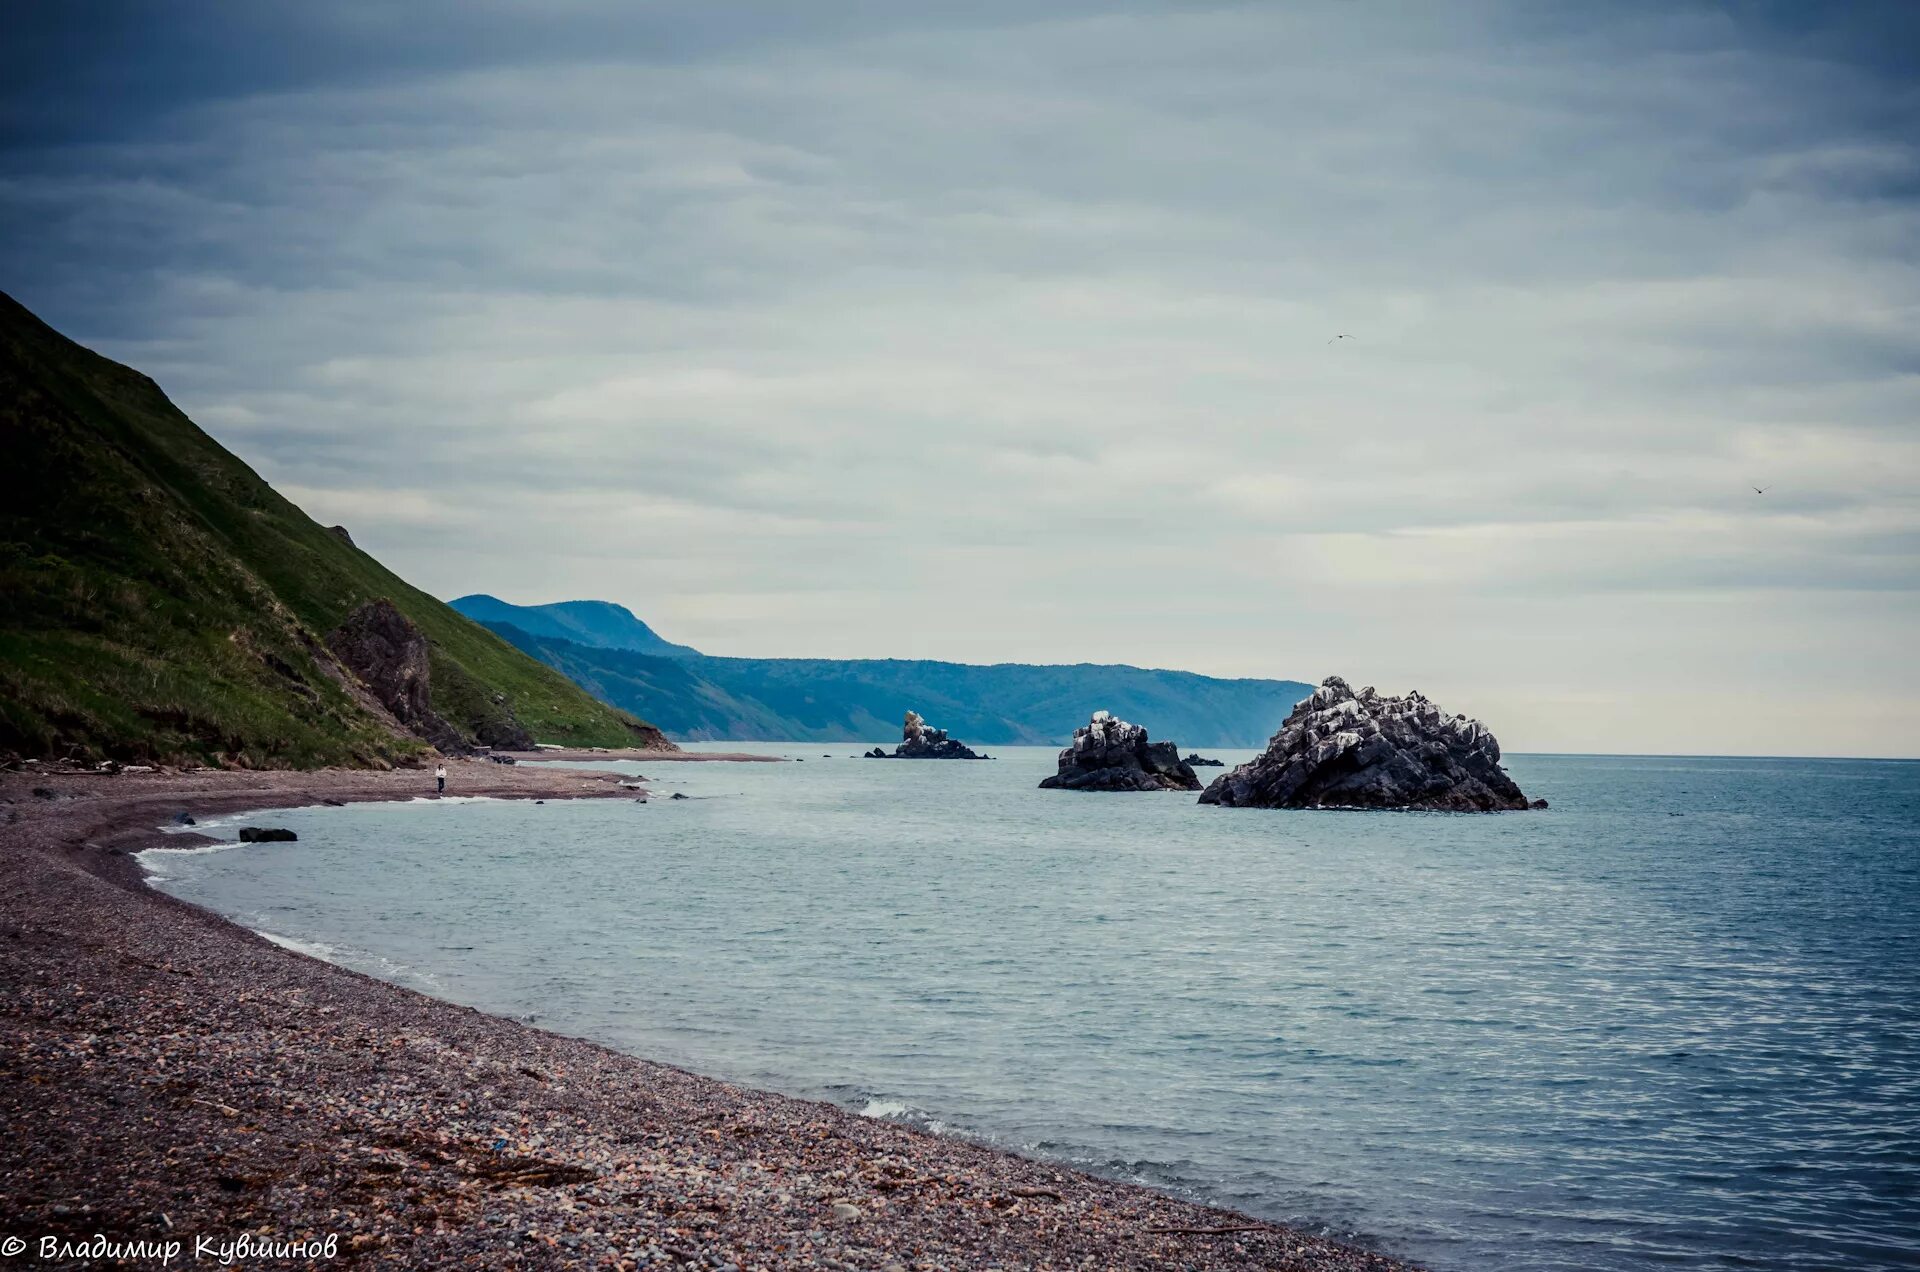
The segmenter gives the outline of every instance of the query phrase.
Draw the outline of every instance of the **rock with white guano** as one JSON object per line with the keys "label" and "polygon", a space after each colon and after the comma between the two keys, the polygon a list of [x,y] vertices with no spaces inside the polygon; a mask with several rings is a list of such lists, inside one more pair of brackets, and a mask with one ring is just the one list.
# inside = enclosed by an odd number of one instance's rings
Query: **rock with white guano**
{"label": "rock with white guano", "polygon": [[1403,697],[1384,696],[1370,686],[1355,692],[1339,676],[1332,676],[1293,709],[1262,755],[1214,779],[1199,802],[1234,807],[1412,809],[1467,812],[1520,810],[1545,806],[1542,800],[1531,804],[1501,765],[1500,745],[1487,727],[1462,715],[1449,715],[1416,690]]}
{"label": "rock with white guano", "polygon": [[1088,791],[1130,791],[1199,790],[1202,786],[1190,766],[1180,759],[1178,748],[1173,742],[1151,742],[1146,728],[1121,720],[1104,710],[1095,712],[1088,724],[1077,729],[1071,744],[1059,753],[1057,773],[1039,782],[1040,788]]}

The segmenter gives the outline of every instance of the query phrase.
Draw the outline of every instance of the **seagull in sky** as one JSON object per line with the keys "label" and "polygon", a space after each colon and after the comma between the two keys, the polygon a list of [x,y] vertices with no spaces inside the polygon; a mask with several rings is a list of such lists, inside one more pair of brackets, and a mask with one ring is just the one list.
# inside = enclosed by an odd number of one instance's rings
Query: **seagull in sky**
{"label": "seagull in sky", "polygon": [[1752,487],[1757,495],[1764,495],[1768,488]]}
{"label": "seagull in sky", "polygon": [[1327,341],[1328,345],[1339,340],[1352,339],[1353,335],[1343,333],[1335,336]]}

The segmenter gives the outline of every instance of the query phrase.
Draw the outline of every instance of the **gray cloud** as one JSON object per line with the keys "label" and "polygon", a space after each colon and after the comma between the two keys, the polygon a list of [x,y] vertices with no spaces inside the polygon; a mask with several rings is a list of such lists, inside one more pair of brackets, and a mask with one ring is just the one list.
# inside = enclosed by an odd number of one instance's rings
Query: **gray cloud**
{"label": "gray cloud", "polygon": [[[193,415],[306,506],[430,589],[536,600],[606,595],[709,651],[1119,661],[1420,686],[1489,716],[1513,747],[1916,753],[1920,681],[1905,650],[1920,634],[1920,254],[1920,79],[1897,51],[1914,25],[1898,7],[1811,18],[1800,10],[1512,5],[1239,7],[579,6],[549,18],[503,6],[419,11],[399,25],[378,7],[208,8],[200,28],[116,5],[128,47],[181,51],[171,71],[111,52],[47,74],[79,18],[29,32],[0,138],[0,257],[10,289],[71,333],[153,373]],[[1811,725],[1796,703],[1840,672],[1859,686]]]}

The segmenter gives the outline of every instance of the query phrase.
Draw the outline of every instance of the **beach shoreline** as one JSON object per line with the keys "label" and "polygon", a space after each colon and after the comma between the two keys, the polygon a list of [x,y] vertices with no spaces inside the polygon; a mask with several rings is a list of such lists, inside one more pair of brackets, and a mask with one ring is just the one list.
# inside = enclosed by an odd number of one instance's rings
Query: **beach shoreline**
{"label": "beach shoreline", "polygon": [[[161,830],[180,812],[197,818],[294,806],[434,797],[428,772],[319,771],[0,775],[0,1033],[0,1109],[7,1137],[0,1164],[6,1231],[40,1252],[43,1242],[135,1242],[334,1239],[334,1256],[296,1256],[257,1265],[474,1267],[1205,1268],[1399,1269],[1407,1265],[1285,1227],[819,1103],[747,1089],[415,993],[295,952],[147,885],[139,850],[192,844],[191,831]],[[452,763],[448,795],[541,800],[635,797],[620,773],[478,762]]]}

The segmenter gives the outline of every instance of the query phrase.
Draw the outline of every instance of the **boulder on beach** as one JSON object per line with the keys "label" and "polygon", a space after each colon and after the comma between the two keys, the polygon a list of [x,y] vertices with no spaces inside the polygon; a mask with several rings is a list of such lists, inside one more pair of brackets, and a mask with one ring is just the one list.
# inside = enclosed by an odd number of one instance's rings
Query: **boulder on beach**
{"label": "boulder on beach", "polygon": [[293,831],[283,828],[265,828],[248,826],[240,829],[239,838],[242,842],[253,843],[276,842],[297,842],[297,835]]}
{"label": "boulder on beach", "polygon": [[1501,751],[1487,727],[1462,715],[1449,715],[1416,690],[1403,697],[1382,696],[1371,685],[1356,693],[1339,676],[1332,676],[1290,713],[1261,756],[1216,778],[1201,796],[1200,803],[1235,807],[1406,809],[1476,812],[1528,809],[1529,801],[1500,765]]}
{"label": "boulder on beach", "polygon": [[1203,757],[1196,753],[1188,753],[1183,762],[1191,767],[1209,766],[1214,767],[1224,767],[1224,761],[1215,758]]}
{"label": "boulder on beach", "polygon": [[1190,766],[1181,760],[1177,746],[1170,741],[1151,742],[1146,728],[1121,720],[1104,710],[1095,712],[1088,724],[1076,729],[1071,745],[1059,752],[1057,773],[1040,781],[1040,788],[1086,791],[1199,791],[1202,785]]}
{"label": "boulder on beach", "polygon": [[932,727],[916,711],[908,710],[904,719],[902,742],[890,753],[876,747],[866,753],[864,758],[953,759],[986,759],[957,740],[949,738],[945,730]]}

